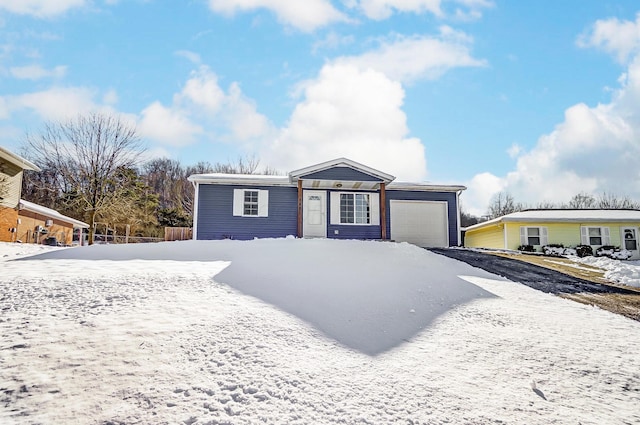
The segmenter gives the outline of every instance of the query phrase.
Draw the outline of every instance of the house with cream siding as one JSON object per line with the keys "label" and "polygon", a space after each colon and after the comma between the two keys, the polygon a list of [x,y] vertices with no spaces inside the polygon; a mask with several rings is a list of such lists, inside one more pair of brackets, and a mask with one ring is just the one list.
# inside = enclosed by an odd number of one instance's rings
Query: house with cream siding
{"label": "house with cream siding", "polygon": [[25,170],[36,171],[40,171],[39,167],[27,160],[15,154],[0,146],[0,241],[9,242],[15,240],[16,236],[16,230],[19,219],[18,214],[18,210],[21,194],[23,173]]}

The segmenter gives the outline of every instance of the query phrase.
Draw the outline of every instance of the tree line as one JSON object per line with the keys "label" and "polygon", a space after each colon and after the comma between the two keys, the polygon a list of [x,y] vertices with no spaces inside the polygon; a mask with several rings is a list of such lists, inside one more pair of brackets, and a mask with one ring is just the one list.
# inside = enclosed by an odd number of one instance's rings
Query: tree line
{"label": "tree line", "polygon": [[626,196],[620,196],[610,193],[604,192],[598,195],[594,195],[584,192],[579,193],[575,195],[567,202],[561,202],[557,203],[549,202],[542,202],[532,205],[516,201],[514,197],[508,192],[502,191],[493,196],[485,216],[481,217],[474,216],[465,212],[461,212],[461,225],[464,227],[479,223],[484,220],[489,220],[513,213],[529,209],[640,209],[640,202],[634,200]]}
{"label": "tree line", "polygon": [[65,121],[47,122],[39,133],[26,133],[21,153],[40,167],[42,171],[25,173],[23,180],[22,197],[27,200],[59,211],[64,215],[89,223],[89,240],[92,244],[95,230],[124,234],[127,226],[131,236],[163,237],[164,227],[191,227],[194,198],[194,188],[187,179],[190,175],[209,173],[275,174],[274,170],[269,168],[259,171],[259,162],[255,157],[240,158],[234,162],[220,163],[199,162],[194,165],[185,166],[175,159],[159,158],[143,161],[144,146],[133,125],[119,117],[106,114],[93,113]]}

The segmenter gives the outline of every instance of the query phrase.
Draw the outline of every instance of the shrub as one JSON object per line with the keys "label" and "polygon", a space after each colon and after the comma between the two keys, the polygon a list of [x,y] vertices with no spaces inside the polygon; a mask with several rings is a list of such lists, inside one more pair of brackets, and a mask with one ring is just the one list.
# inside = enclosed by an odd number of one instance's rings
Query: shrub
{"label": "shrub", "polygon": [[526,252],[535,252],[535,247],[532,245],[520,245],[518,248],[519,251]]}
{"label": "shrub", "polygon": [[589,245],[579,245],[575,248],[577,256],[583,258],[581,257],[592,256],[593,254],[593,248]]}
{"label": "shrub", "polygon": [[542,251],[545,255],[549,256],[560,257],[564,255],[566,255],[564,246],[561,244],[550,244],[542,247]]}
{"label": "shrub", "polygon": [[617,247],[610,245],[605,245],[596,249],[595,255],[598,257],[605,257],[613,259],[624,260],[631,258],[632,254],[631,252],[625,249],[621,249]]}

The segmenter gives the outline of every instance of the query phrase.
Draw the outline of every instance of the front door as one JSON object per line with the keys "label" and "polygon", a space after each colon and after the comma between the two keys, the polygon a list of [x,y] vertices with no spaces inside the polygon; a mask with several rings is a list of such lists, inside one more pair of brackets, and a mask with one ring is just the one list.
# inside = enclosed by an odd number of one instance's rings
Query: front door
{"label": "front door", "polygon": [[638,243],[638,228],[634,227],[622,227],[621,230],[622,236],[621,234],[623,248],[627,250],[632,252],[633,256],[630,258],[636,259],[640,258],[640,253]]}
{"label": "front door", "polygon": [[310,190],[304,190],[303,195],[303,237],[321,237],[323,238],[327,236],[326,199],[326,191]]}

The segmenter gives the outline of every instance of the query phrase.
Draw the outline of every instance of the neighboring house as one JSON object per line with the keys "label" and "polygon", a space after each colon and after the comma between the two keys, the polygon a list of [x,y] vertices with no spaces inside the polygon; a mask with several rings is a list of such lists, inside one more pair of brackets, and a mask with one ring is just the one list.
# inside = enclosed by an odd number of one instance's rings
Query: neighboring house
{"label": "neighboring house", "polygon": [[510,214],[470,226],[465,229],[464,246],[469,247],[477,247],[515,250],[522,245],[533,245],[537,252],[544,246],[550,244],[562,244],[566,247],[574,247],[578,245],[591,245],[594,251],[602,245],[612,245],[631,251],[634,259],[640,259],[639,244],[640,210],[614,210],[596,209],[560,210],[529,210]]}
{"label": "neighboring house", "polygon": [[15,240],[15,233],[18,222],[18,206],[20,201],[22,184],[22,179],[24,170],[41,171],[36,165],[21,157],[1,147],[0,148],[0,241],[10,241]]}
{"label": "neighboring house", "polygon": [[194,228],[194,239],[242,239],[294,236],[309,238],[363,239],[406,241],[422,246],[454,246],[460,244],[459,195],[466,188],[462,186],[415,183],[393,183],[393,176],[347,159],[341,158],[290,172],[287,176],[216,174],[201,174],[188,177],[195,187]]}
{"label": "neighboring house", "polygon": [[89,225],[83,222],[64,215],[55,210],[38,205],[24,200],[20,200],[18,211],[18,223],[13,241],[19,241],[27,243],[40,243],[65,245],[82,244],[83,238],[83,229],[88,229]]}

